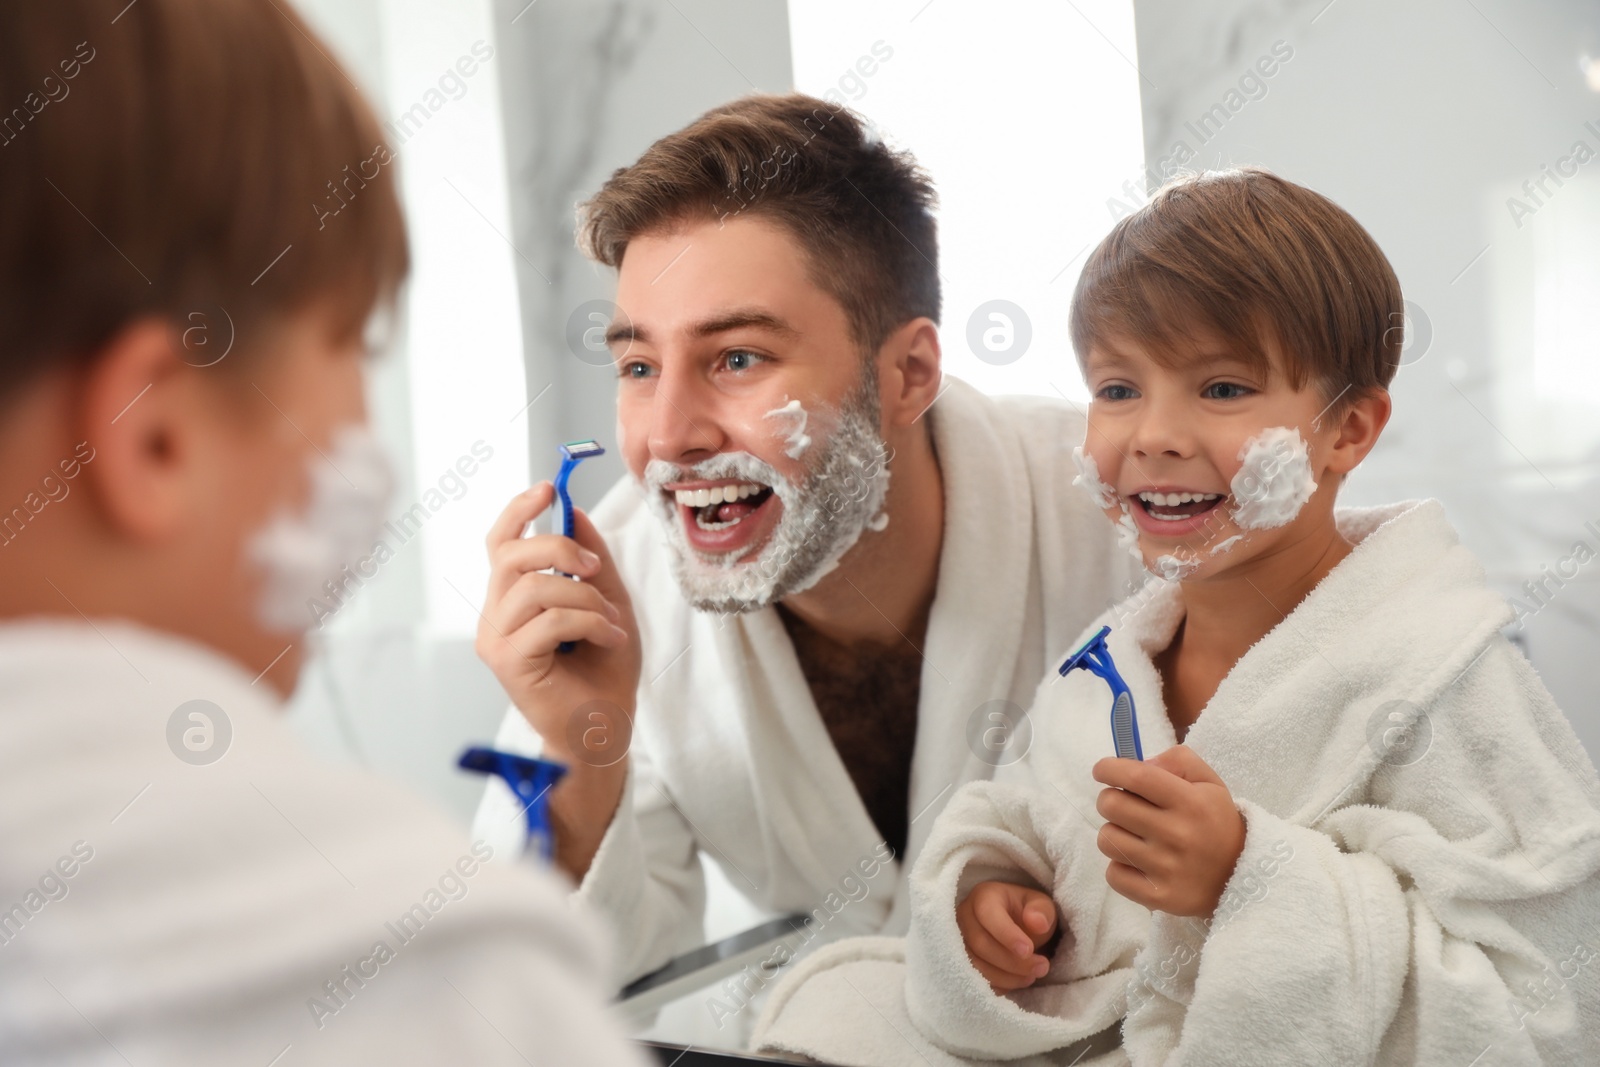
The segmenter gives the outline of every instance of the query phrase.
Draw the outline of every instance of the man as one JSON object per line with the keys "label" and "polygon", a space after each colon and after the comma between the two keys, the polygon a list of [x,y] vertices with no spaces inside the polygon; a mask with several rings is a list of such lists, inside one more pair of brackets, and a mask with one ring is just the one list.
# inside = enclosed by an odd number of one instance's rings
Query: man
{"label": "man", "polygon": [[0,153],[0,766],[0,1057],[8,1064],[642,1064],[602,1007],[600,950],[551,878],[483,863],[493,852],[391,782],[315,761],[282,721],[323,584],[370,549],[384,513],[384,462],[364,424],[362,326],[375,306],[390,302],[409,262],[396,182],[389,170],[369,178],[335,224],[320,228],[312,205],[328,180],[382,143],[379,125],[349,80],[290,7],[262,0],[59,0],[0,8],[0,100],[25,103]]}
{"label": "man", "polygon": [[[618,269],[617,313],[608,335],[619,373],[617,440],[630,472],[570,539],[519,534],[552,500],[548,483],[513,499],[488,537],[492,571],[477,648],[513,698],[500,744],[536,751],[572,767],[549,799],[559,861],[616,931],[618,982],[649,971],[698,938],[705,891],[698,857],[705,852],[754,903],[777,912],[809,912],[832,933],[903,932],[908,917],[905,878],[939,805],[958,784],[987,776],[1049,661],[1097,614],[1126,594],[1135,568],[1084,494],[1070,487],[1084,423],[1067,403],[1029,398],[993,399],[941,374],[933,186],[910,157],[887,148],[851,112],[805,96],[751,96],[712,111],[614,174],[584,211],[580,238],[589,255]],[[516,815],[509,791],[491,788],[479,813],[479,833]]]}

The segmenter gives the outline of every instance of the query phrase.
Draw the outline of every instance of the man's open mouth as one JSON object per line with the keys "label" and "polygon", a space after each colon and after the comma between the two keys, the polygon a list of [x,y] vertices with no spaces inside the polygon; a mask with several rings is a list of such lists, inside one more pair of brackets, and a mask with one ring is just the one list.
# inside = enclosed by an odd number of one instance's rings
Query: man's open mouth
{"label": "man's open mouth", "polygon": [[705,488],[675,490],[673,495],[678,506],[690,510],[696,526],[705,531],[717,531],[726,530],[736,526],[761,509],[773,495],[772,487],[752,482],[745,482]]}
{"label": "man's open mouth", "polygon": [[1140,492],[1134,497],[1147,514],[1158,520],[1176,522],[1191,518],[1209,511],[1216,507],[1224,497],[1221,493],[1165,492]]}

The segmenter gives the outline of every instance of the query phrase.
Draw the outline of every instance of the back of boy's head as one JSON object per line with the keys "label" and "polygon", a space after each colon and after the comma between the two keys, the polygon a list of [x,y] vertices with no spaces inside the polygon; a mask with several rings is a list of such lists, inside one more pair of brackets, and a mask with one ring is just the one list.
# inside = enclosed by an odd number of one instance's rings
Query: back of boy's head
{"label": "back of boy's head", "polygon": [[1180,366],[1195,354],[1197,333],[1211,335],[1261,371],[1270,366],[1266,343],[1280,346],[1290,386],[1317,385],[1330,405],[1342,406],[1369,391],[1387,388],[1398,367],[1403,339],[1404,305],[1398,278],[1376,242],[1351,215],[1322,195],[1259,168],[1249,167],[1182,177],[1162,187],[1140,210],[1120,221],[1085,263],[1074,298],[1069,329],[1081,365],[1092,347],[1132,340],[1165,366]]}
{"label": "back of boy's head", "polygon": [[[337,335],[354,338],[376,305],[391,297],[408,269],[408,254],[392,166],[376,166],[375,149],[384,141],[378,123],[345,72],[323,52],[289,4],[261,0],[52,0],[0,7],[0,319],[0,404],[10,400],[38,374],[80,366],[124,326],[145,316],[169,320],[177,339],[195,312],[231,318],[236,344],[224,366],[250,365],[253,343],[275,324],[310,309],[326,312]],[[206,322],[220,336],[226,324]]]}

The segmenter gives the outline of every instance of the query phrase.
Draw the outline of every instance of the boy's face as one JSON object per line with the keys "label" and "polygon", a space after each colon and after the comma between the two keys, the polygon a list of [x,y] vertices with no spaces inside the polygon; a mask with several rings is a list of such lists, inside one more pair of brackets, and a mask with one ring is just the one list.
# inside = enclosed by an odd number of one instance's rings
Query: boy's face
{"label": "boy's face", "polygon": [[869,483],[821,522],[817,494],[840,491],[843,471],[883,470],[883,445],[879,401],[840,303],[810,280],[803,247],[784,227],[759,217],[746,216],[719,223],[712,220],[639,236],[630,242],[619,270],[616,319],[607,333],[619,376],[617,433],[623,457],[667,528],[686,596],[707,609],[742,610],[778,598],[797,587],[849,545],[882,505]]}
{"label": "boy's face", "polygon": [[1271,374],[1254,370],[1219,340],[1200,338],[1195,356],[1174,370],[1160,365],[1138,344],[1121,338],[1090,350],[1085,375],[1091,392],[1082,483],[1093,492],[1093,474],[1104,488],[1098,500],[1108,516],[1122,527],[1124,541],[1154,574],[1177,579],[1212,577],[1295,544],[1318,530],[1331,530],[1333,504],[1341,471],[1328,469],[1340,427],[1314,383],[1295,390],[1288,385],[1281,351],[1270,345]]}

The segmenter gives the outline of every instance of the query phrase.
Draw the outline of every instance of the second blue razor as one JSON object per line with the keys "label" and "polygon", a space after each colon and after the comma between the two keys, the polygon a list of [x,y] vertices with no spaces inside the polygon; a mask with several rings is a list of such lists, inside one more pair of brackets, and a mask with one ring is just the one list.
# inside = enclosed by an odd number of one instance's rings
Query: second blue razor
{"label": "second blue razor", "polygon": [[554,857],[554,838],[549,819],[548,791],[567,773],[564,765],[550,761],[501,751],[486,747],[470,747],[459,756],[458,765],[464,769],[502,778],[512,790],[522,804],[525,817],[528,847],[536,849],[547,863]]}
{"label": "second blue razor", "polygon": [[1110,626],[1104,626],[1060,666],[1059,673],[1064,677],[1072,670],[1082,668],[1096,674],[1108,683],[1114,698],[1111,711],[1111,728],[1117,757],[1142,760],[1142,752],[1133,698],[1130,689],[1117,671],[1106,644],[1106,638],[1110,631]]}
{"label": "second blue razor", "polygon": [[[556,531],[568,538],[575,537],[575,522],[573,504],[569,493],[568,484],[572,473],[583,460],[605,454],[604,448],[592,440],[565,443],[560,446],[562,461],[554,483],[556,495]],[[558,651],[564,653],[572,652],[576,642],[566,641],[558,645]],[[577,580],[576,575],[564,575]]]}

